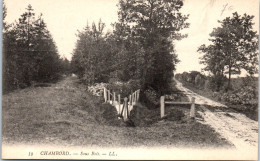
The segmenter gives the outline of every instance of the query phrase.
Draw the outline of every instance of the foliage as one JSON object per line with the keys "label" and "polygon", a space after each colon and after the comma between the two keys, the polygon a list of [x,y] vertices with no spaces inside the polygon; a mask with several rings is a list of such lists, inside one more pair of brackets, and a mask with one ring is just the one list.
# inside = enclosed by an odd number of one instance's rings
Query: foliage
{"label": "foliage", "polygon": [[185,23],[188,17],[188,16],[180,14],[180,10],[184,3],[180,0],[171,0],[167,1],[159,0],[147,0],[143,1],[133,0],[121,0],[119,3],[119,22],[115,25],[119,28],[125,32],[121,37],[122,38],[139,45],[143,52],[143,58],[141,72],[142,88],[145,89],[151,87],[158,91],[163,92],[168,86],[172,76],[175,69],[175,64],[180,60],[178,60],[174,50],[174,45],[172,44],[172,40],[180,39],[186,36],[182,35],[178,32],[182,29],[188,27],[188,23]]}
{"label": "foliage", "polygon": [[237,90],[232,91],[227,93],[225,93],[221,96],[221,100],[233,105],[243,105],[247,107],[248,108],[257,108],[258,102],[258,90],[256,82],[255,84],[256,80],[252,77],[244,77],[246,78],[242,78],[242,82],[239,83],[240,85]]}
{"label": "foliage", "polygon": [[192,71],[190,72],[184,72],[181,74],[177,74],[175,75],[176,79],[181,81],[181,82],[190,84],[197,88],[202,89],[210,90],[215,91],[219,91],[225,89],[223,88],[222,88],[226,79],[227,78],[220,75],[210,76],[206,76],[203,74],[197,71]]}
{"label": "foliage", "polygon": [[78,34],[78,39],[74,53],[73,51],[72,64],[73,72],[77,74],[87,84],[92,84],[96,82],[120,81],[125,82],[132,80],[140,80],[140,83],[142,90],[152,88],[161,93],[168,87],[175,69],[175,64],[179,61],[175,52],[173,42],[171,41],[178,39],[178,40],[186,36],[179,33],[180,30],[188,27],[188,23],[184,22],[187,20],[188,16],[180,14],[180,10],[183,5],[182,0],[173,0],[165,1],[161,0],[157,1],[153,0],[139,1],[121,0],[118,5],[119,9],[118,14],[119,18],[119,22],[113,24],[114,32],[104,34],[103,31],[105,25],[100,21],[97,25],[93,22],[92,28],[88,26]]}
{"label": "foliage", "polygon": [[140,89],[140,82],[137,80],[130,80],[127,82],[110,82],[107,87],[111,92],[115,92],[117,96],[119,93],[121,96],[121,98],[127,97],[135,91],[139,89]]}
{"label": "foliage", "polygon": [[[231,79],[232,83],[232,88],[227,91],[226,88],[220,88],[217,92],[216,86],[216,82],[224,82],[226,81],[221,81],[215,80],[215,78],[214,77],[206,76],[203,77],[204,84],[198,85],[200,84],[193,84],[189,82],[190,80],[189,73],[185,72],[181,74],[176,74],[175,77],[177,80],[181,81],[184,86],[197,93],[203,96],[211,99],[216,101],[220,101],[221,103],[225,104],[229,107],[245,114],[252,119],[257,120],[258,100],[258,78],[249,76],[245,77],[237,78],[233,78]],[[222,86],[225,87],[225,85]]]}
{"label": "foliage", "polygon": [[[61,62],[63,61],[59,57],[57,49],[54,41],[41,15],[37,18],[36,18],[31,5],[28,5],[24,14],[22,14],[18,21],[13,24],[7,24],[4,20],[3,37],[3,91],[6,91],[18,88],[23,88],[31,85],[33,81],[42,82],[50,81],[57,78],[59,74],[62,69]],[[4,14],[4,18],[7,14],[5,10]]]}
{"label": "foliage", "polygon": [[146,89],[142,94],[141,92],[141,99],[148,109],[154,109],[158,107],[159,107],[159,103],[160,95],[157,91],[151,88],[148,88],[150,89]]}
{"label": "foliage", "polygon": [[[220,81],[223,81],[224,75],[228,73],[228,89],[232,88],[231,87],[231,75],[236,74],[240,74],[242,69],[246,70],[251,76],[257,72],[258,56],[258,37],[257,32],[253,31],[253,20],[254,16],[252,16],[245,14],[242,16],[235,12],[232,17],[226,17],[223,21],[218,21],[222,27],[214,28],[212,33],[210,35],[212,44],[207,46],[205,45],[201,45],[198,50],[199,51],[206,54],[201,58],[201,63],[206,65],[205,70],[211,72],[214,76],[214,77]],[[221,82],[216,83],[221,85]]]}
{"label": "foliage", "polygon": [[[84,30],[78,33],[78,40],[76,44],[76,47],[73,52],[72,62],[71,63],[72,67],[72,71],[79,76],[79,78],[83,79],[85,84],[92,84],[96,82],[107,82],[109,77],[109,73],[112,69],[110,65],[114,63],[112,61],[115,56],[115,52],[113,48],[110,48],[109,39],[109,35],[104,35],[103,31],[105,24],[100,20],[98,24],[93,23],[91,27],[87,25]],[[110,66],[110,68],[107,67]]]}
{"label": "foliage", "polygon": [[184,72],[180,74],[181,73],[176,74],[175,77],[176,79],[182,81],[180,82],[185,82],[195,85],[193,86],[197,86],[199,88],[204,88],[206,80],[209,79],[206,76],[197,71],[190,71],[192,72],[187,73],[189,72]]}

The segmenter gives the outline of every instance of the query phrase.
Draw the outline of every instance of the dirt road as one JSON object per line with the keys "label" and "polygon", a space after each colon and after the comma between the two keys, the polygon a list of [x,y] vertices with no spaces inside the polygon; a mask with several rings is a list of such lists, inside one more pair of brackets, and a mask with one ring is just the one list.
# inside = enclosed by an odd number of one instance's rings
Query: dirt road
{"label": "dirt road", "polygon": [[202,96],[197,94],[198,93],[195,93],[192,91],[182,86],[182,83],[177,80],[174,77],[175,82],[177,83],[176,86],[179,90],[183,91],[186,96],[190,99],[192,98],[190,97],[194,97],[195,99],[196,104],[203,105],[207,105],[217,107],[227,107],[227,106],[220,103],[214,101]]}
{"label": "dirt road", "polygon": [[[201,111],[197,111],[202,117],[204,119],[198,119],[199,122],[206,124],[210,126],[216,130],[221,136],[228,140],[239,150],[257,150],[258,142],[258,122],[250,119],[243,114],[232,111],[226,110],[229,108],[222,104],[209,99],[199,95],[186,88],[181,85],[183,84],[175,79],[177,83],[176,87],[180,90],[184,92],[189,98],[194,97],[196,104],[199,104]],[[213,109],[217,106],[218,108]]]}

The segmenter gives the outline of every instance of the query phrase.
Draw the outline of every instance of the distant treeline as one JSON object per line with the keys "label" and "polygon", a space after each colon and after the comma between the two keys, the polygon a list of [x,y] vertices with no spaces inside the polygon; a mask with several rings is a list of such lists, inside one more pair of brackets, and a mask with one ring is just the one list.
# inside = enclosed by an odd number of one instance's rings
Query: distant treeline
{"label": "distant treeline", "polygon": [[37,17],[36,18],[31,5],[27,5],[26,12],[22,14],[18,21],[11,24],[6,24],[5,18],[7,14],[5,6],[4,5],[3,12],[3,92],[19,88],[23,88],[29,86],[34,82],[49,82],[58,79],[60,75],[69,69],[69,61],[66,59],[61,59],[58,53],[57,48],[53,39],[50,33],[47,28],[46,24],[43,19],[42,14]]}
{"label": "distant treeline", "polygon": [[186,36],[179,33],[183,28],[187,28],[189,25],[186,21],[189,17],[180,13],[180,9],[182,8],[183,4],[182,0],[160,0],[154,1],[146,0],[142,1],[130,0],[120,0],[118,6],[119,7],[118,14],[118,22],[113,24],[113,32],[104,33],[105,24],[100,20],[98,24],[87,25],[83,30],[78,33],[78,40],[73,55],[71,64],[74,72],[82,79],[84,83],[91,84],[98,82],[121,81],[127,81],[132,80],[139,84],[140,88],[143,90],[150,88],[162,93],[168,88],[173,76],[173,72],[175,69],[175,65],[179,62],[174,47],[173,40],[179,40]]}

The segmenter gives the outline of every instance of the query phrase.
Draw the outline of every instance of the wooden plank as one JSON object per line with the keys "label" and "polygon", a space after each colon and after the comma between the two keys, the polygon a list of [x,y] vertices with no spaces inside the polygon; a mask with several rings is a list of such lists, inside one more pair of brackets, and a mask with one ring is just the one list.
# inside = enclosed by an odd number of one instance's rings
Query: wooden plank
{"label": "wooden plank", "polygon": [[107,92],[105,87],[104,89],[104,96],[105,104],[107,101]]}
{"label": "wooden plank", "polygon": [[113,103],[115,106],[116,99],[116,95],[114,91],[113,93]]}
{"label": "wooden plank", "polygon": [[189,105],[193,103],[190,102],[175,102],[169,101],[165,101],[165,104],[189,104]]}
{"label": "wooden plank", "polygon": [[124,99],[124,108],[125,106],[124,113],[125,111],[124,115],[124,119],[126,120],[129,116],[128,109],[128,99],[126,96]]}
{"label": "wooden plank", "polygon": [[110,96],[110,90],[108,90],[108,100],[110,103],[110,98],[111,94]]}
{"label": "wooden plank", "polygon": [[190,116],[191,118],[195,118],[195,98],[193,97],[192,96],[191,101],[192,105],[191,103]]}
{"label": "wooden plank", "polygon": [[163,118],[165,113],[165,101],[164,103],[165,96],[161,96],[160,99],[160,110],[161,118]]}
{"label": "wooden plank", "polygon": [[129,105],[132,105],[132,95],[129,95]]}
{"label": "wooden plank", "polygon": [[132,95],[132,105],[136,104],[134,103],[135,101],[134,102],[135,96],[133,92]]}
{"label": "wooden plank", "polygon": [[119,93],[118,98],[118,102],[119,106],[118,113],[119,115],[121,111],[120,107],[121,109],[120,105],[121,107],[120,95]]}
{"label": "wooden plank", "polygon": [[138,89],[137,92],[137,103],[139,101],[140,89]]}

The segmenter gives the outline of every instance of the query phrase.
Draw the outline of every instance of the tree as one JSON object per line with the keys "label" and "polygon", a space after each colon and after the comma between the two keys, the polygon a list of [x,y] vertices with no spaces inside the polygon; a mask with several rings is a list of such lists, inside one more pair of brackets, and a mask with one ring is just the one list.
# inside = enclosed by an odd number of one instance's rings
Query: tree
{"label": "tree", "polygon": [[254,17],[246,14],[242,16],[235,12],[232,17],[228,17],[223,20],[217,22],[221,23],[221,27],[214,28],[212,33],[210,35],[212,44],[208,45],[209,46],[204,45],[200,46],[198,50],[199,51],[206,54],[201,58],[201,63],[205,64],[206,66],[205,70],[210,71],[214,76],[223,77],[226,73],[228,76],[228,85],[227,89],[231,89],[231,75],[236,74],[240,74],[242,69],[246,70],[251,76],[257,72],[258,56],[258,37],[257,32],[253,31],[253,23],[252,21]]}
{"label": "tree", "polygon": [[162,92],[168,85],[173,75],[173,71],[175,70],[175,65],[178,61],[174,48],[172,41],[177,39],[178,40],[186,36],[179,33],[179,31],[184,28],[187,28],[189,24],[185,22],[187,20],[188,16],[180,14],[180,10],[184,3],[180,0],[146,0],[142,1],[138,0],[120,0],[119,5],[119,11],[118,13],[119,17],[119,21],[117,24],[117,28],[124,32],[121,37],[124,40],[130,40],[137,43],[139,45],[139,49],[143,49],[143,59],[144,59],[141,80],[142,78],[142,88],[145,89],[149,87],[152,87],[158,91]]}
{"label": "tree", "polygon": [[[26,87],[31,85],[32,81],[44,82],[52,80],[58,78],[59,66],[60,60],[56,46],[54,40],[53,40],[41,15],[36,19],[31,5],[27,5],[26,12],[22,14],[18,21],[13,24],[7,24],[4,20],[3,39],[3,75],[4,91],[12,90],[13,89]],[[3,14],[4,18],[7,13],[5,9]]]}
{"label": "tree", "polygon": [[92,84],[96,82],[107,81],[109,74],[113,69],[108,69],[114,63],[113,61],[115,56],[115,52],[113,47],[111,47],[112,43],[108,35],[105,36],[103,32],[105,25],[100,19],[99,24],[92,23],[91,27],[87,25],[83,31],[78,32],[78,39],[76,44],[76,48],[74,50],[71,64],[73,69],[73,72],[77,74],[87,84]]}

